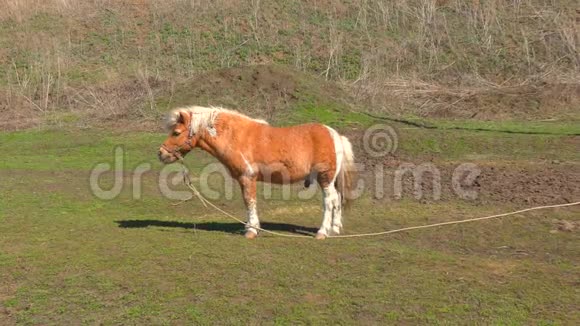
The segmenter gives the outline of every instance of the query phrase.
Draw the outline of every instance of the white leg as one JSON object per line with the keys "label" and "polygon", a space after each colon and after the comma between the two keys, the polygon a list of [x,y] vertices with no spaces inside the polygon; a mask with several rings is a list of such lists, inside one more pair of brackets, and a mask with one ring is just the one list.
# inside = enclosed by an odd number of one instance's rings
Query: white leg
{"label": "white leg", "polygon": [[316,239],[322,239],[326,238],[329,234],[331,229],[331,224],[333,213],[333,202],[338,195],[333,185],[329,185],[329,186],[323,189],[323,221],[321,226],[317,234]]}
{"label": "white leg", "polygon": [[338,174],[341,169],[341,164],[343,160],[344,152],[341,137],[333,128],[327,127],[329,131],[330,135],[333,140],[336,158],[336,169],[333,177],[328,188],[330,201],[328,205],[330,208],[332,223],[330,230],[332,234],[339,234],[342,228],[342,201],[340,195],[336,189],[334,185]]}
{"label": "white leg", "polygon": [[247,210],[247,220],[245,237],[249,239],[253,239],[257,236],[260,225],[257,212],[256,205],[256,180],[244,177],[239,180],[242,190],[242,191]]}
{"label": "white leg", "polygon": [[246,231],[252,232],[253,233],[257,235],[258,231],[256,227],[260,228],[260,224],[257,212],[256,204],[256,200],[250,200],[248,201],[247,214],[247,220],[248,224],[246,226]]}
{"label": "white leg", "polygon": [[342,228],[342,203],[341,198],[339,193],[337,192],[332,203],[333,207],[332,224],[332,234],[339,235]]}

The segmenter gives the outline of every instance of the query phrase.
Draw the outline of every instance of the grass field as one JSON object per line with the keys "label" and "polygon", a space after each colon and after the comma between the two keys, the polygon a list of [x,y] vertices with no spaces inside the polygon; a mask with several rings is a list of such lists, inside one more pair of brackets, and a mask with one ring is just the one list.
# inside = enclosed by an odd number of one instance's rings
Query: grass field
{"label": "grass field", "polygon": [[[90,130],[82,131],[28,131],[0,134],[0,149],[3,154],[0,176],[0,323],[37,324],[182,324],[244,323],[249,324],[405,323],[456,324],[575,324],[580,320],[578,282],[578,233],[557,231],[554,220],[579,221],[579,208],[555,209],[483,222],[362,239],[292,239],[263,235],[256,241],[247,241],[242,235],[242,226],[193,200],[176,207],[158,191],[157,176],[162,164],[156,162],[155,151],[165,135],[153,133],[130,133]],[[400,157],[428,157],[439,164],[467,161],[481,164],[535,166],[548,159],[569,162],[571,169],[578,169],[577,143],[568,136],[512,134],[447,130],[400,129]],[[369,232],[511,211],[521,206],[510,202],[495,203],[473,202],[452,198],[426,203],[411,198],[375,200],[368,193],[346,214],[346,233]],[[282,200],[275,188],[274,198],[258,202],[264,228],[285,232],[311,234],[319,227],[321,210],[318,197],[308,201]],[[113,147],[125,146],[125,181],[121,196],[109,201],[99,200],[89,191],[89,171],[99,162],[113,163]],[[152,170],[144,175],[142,199],[132,199],[131,171],[141,163],[150,163]],[[232,200],[218,199],[220,207],[243,217],[243,205],[237,189]],[[188,165],[196,172],[213,160],[199,151],[187,157]],[[529,149],[518,154],[513,147]]]}
{"label": "grass field", "polygon": [[[345,234],[366,233],[506,212],[532,206],[580,201],[580,73],[578,5],[572,0],[465,1],[459,0],[293,0],[289,1],[139,0],[131,1],[63,0],[0,0],[0,325],[135,324],[289,324],[408,324],[580,325],[580,207],[544,210],[488,221],[360,239],[292,239],[263,234],[254,242],[243,238],[243,226],[193,200],[175,206],[158,183],[164,169],[155,156],[165,136],[161,131],[161,117],[170,109],[183,105],[224,106],[281,126],[317,121],[334,127],[351,139],[367,190],[345,214]],[[287,201],[277,186],[271,196],[260,187],[258,206],[263,227],[282,233],[313,235],[321,221],[320,194],[300,201],[298,184]],[[123,163],[120,194],[109,200],[100,199],[92,189],[91,174],[104,163]],[[389,124],[396,136],[397,150],[377,158],[365,151],[364,131],[377,124]],[[232,191],[218,175],[208,178],[208,187],[221,195],[213,202],[242,219],[246,215],[236,184]],[[420,184],[424,197],[419,197],[410,175],[405,175],[397,189],[397,172],[408,166],[432,169]],[[214,159],[198,151],[185,158],[198,183]],[[454,174],[464,164],[480,174],[470,183]],[[105,189],[115,186],[115,173],[108,171],[97,181]],[[478,195],[474,199],[460,199],[457,184]],[[187,189],[178,182],[168,187],[176,192]],[[434,185],[440,175],[440,199]],[[120,161],[114,158],[117,151],[124,153]]]}

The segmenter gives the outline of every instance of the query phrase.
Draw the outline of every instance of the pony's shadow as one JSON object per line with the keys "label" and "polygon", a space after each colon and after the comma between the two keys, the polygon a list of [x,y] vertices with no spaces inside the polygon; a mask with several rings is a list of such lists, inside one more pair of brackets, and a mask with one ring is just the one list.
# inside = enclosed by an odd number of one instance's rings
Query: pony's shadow
{"label": "pony's shadow", "polygon": [[[239,223],[217,222],[208,222],[196,223],[173,221],[149,220],[119,220],[114,222],[116,222],[120,228],[141,228],[154,227],[177,228],[208,231],[213,231],[236,234],[243,233],[244,229],[243,225]],[[284,223],[262,222],[261,227],[267,230],[279,232],[286,232],[310,235],[317,233],[317,228],[306,227]]]}

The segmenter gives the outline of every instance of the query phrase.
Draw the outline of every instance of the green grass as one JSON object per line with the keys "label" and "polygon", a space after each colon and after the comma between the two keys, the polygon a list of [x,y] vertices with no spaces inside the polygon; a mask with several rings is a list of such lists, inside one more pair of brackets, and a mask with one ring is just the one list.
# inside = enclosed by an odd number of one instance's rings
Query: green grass
{"label": "green grass", "polygon": [[479,131],[491,131],[521,134],[536,134],[559,135],[580,135],[580,123],[577,121],[517,121],[513,120],[495,121],[465,120],[424,119],[412,117],[407,120],[409,121],[444,130],[451,129],[455,129]]}
{"label": "green grass", "polygon": [[[241,225],[203,206],[195,200],[176,206],[160,194],[157,184],[157,172],[161,167],[154,155],[165,135],[150,133],[115,133],[102,130],[70,131],[30,131],[0,134],[0,149],[3,154],[0,170],[0,308],[9,313],[9,321],[24,324],[184,324],[254,324],[258,323],[295,324],[409,323],[414,324],[576,324],[580,318],[577,308],[578,296],[574,283],[578,270],[577,233],[553,232],[552,219],[578,220],[577,208],[538,212],[491,221],[363,239],[316,241],[309,239],[290,239],[263,235],[256,241],[244,240]],[[400,129],[401,150],[404,155],[433,155],[440,160],[468,159],[477,153],[528,164],[547,156],[577,160],[564,136],[529,135]],[[411,200],[377,201],[364,196],[346,214],[346,233],[369,232],[477,216],[513,210],[509,204],[480,205],[453,199],[427,204]],[[284,232],[295,228],[311,232],[320,225],[320,196],[308,201],[282,200],[277,186],[272,199],[258,201],[263,227]],[[112,200],[99,200],[89,191],[89,171],[97,162],[113,162],[113,148],[119,144],[126,148],[125,167],[127,174],[121,196]],[[132,199],[131,169],[141,163],[151,163],[154,171],[144,175],[142,199]],[[233,199],[216,200],[222,208],[241,217],[245,214],[239,192],[236,188]],[[197,173],[211,158],[198,152],[187,156],[188,165]],[[513,152],[514,147],[527,148],[525,152]]]}
{"label": "green grass", "polygon": [[398,140],[398,154],[414,158],[425,157],[430,157],[436,160],[451,161],[468,160],[491,161],[495,160],[504,161],[540,161],[551,160],[578,161],[580,157],[579,148],[578,136],[541,135],[511,134],[507,133],[447,130],[430,130],[418,128],[410,128],[400,125],[397,130]]}
{"label": "green grass", "polygon": [[[0,169],[53,170],[89,170],[98,163],[114,163],[114,148],[119,147],[123,148],[125,155],[125,169],[131,170],[141,163],[150,163],[153,169],[159,170],[162,166],[156,159],[155,154],[167,135],[163,133],[152,133],[136,132],[126,134],[93,129],[88,129],[83,131],[33,130],[0,134],[0,150],[3,154]],[[431,130],[407,127],[399,124],[392,124],[397,130],[398,144],[397,155],[418,158],[427,156],[442,161],[474,160],[533,161],[553,160],[570,161],[579,161],[578,138],[573,136],[508,134],[504,133],[449,130]],[[316,121],[340,128],[363,128],[373,123],[367,116],[359,114],[343,115],[327,107],[297,109],[291,121],[309,121],[316,115]],[[194,167],[199,167],[211,160],[196,150],[195,159],[190,160]],[[363,148],[362,144],[354,143],[355,147]]]}
{"label": "green grass", "polygon": [[316,122],[339,128],[344,127],[358,126],[359,127],[368,127],[376,120],[361,113],[344,110],[344,107],[335,103],[325,103],[319,104],[315,102],[304,102],[298,104],[296,108],[292,111],[292,117],[284,124],[294,124],[304,122],[302,121]]}
{"label": "green grass", "polygon": [[11,154],[3,158],[2,169],[63,170],[90,170],[96,163],[114,163],[114,148],[121,147],[124,151],[126,169],[131,170],[141,163],[152,163],[156,167],[162,166],[157,161],[155,156],[161,144],[167,136],[163,133],[133,133],[121,135],[97,130],[73,131],[62,131],[50,130],[38,131],[30,130],[21,132],[0,134],[0,149],[4,150]]}
{"label": "green grass", "polygon": [[[579,123],[571,122],[483,121],[462,121],[438,119],[422,120],[413,117],[409,121],[426,125],[437,129],[415,127],[403,123],[387,121],[355,111],[349,110],[339,103],[326,103],[305,100],[298,103],[291,111],[291,116],[280,123],[286,125],[308,122],[317,122],[343,129],[364,129],[379,123],[395,128],[397,136],[397,154],[408,157],[418,158],[428,156],[442,161],[469,160],[511,160],[515,161],[536,160],[561,160],[578,161],[580,157],[578,138],[580,131]],[[362,148],[362,144],[355,144],[357,148]]]}
{"label": "green grass", "polygon": [[[15,288],[2,303],[24,324],[81,322],[88,323],[259,323],[274,320],[278,323],[341,323],[391,321],[419,323],[452,323],[465,322],[521,324],[546,320],[565,323],[579,317],[573,310],[577,298],[573,286],[575,235],[563,233],[549,235],[550,224],[540,213],[525,221],[521,218],[378,238],[318,242],[308,239],[288,239],[265,236],[254,242],[246,241],[241,235],[242,227],[193,201],[177,208],[151,190],[141,201],[130,201],[125,196],[109,202],[98,201],[89,194],[82,175],[64,178],[60,189],[54,190],[54,179],[43,178],[42,172],[14,176],[2,171],[2,179],[18,186],[3,190],[2,255],[1,279]],[[424,223],[426,217],[431,222],[468,216],[493,212],[500,208],[478,208],[459,203],[443,203],[426,206],[415,202],[371,205],[363,199],[348,215],[347,228],[350,232],[362,232]],[[304,203],[272,200],[260,203],[263,222],[290,223],[313,228],[319,224],[319,201]],[[231,202],[223,202],[227,210],[243,215],[240,198]],[[572,219],[571,211],[556,211],[553,217]],[[518,249],[531,252],[531,256],[517,256]],[[121,221],[132,221],[127,228],[119,227]]]}

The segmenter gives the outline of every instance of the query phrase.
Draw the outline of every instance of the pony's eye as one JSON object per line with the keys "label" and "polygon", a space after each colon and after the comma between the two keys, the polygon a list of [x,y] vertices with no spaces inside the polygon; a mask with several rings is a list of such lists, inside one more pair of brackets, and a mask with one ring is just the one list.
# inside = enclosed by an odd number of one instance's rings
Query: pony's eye
{"label": "pony's eye", "polygon": [[179,131],[174,131],[173,134],[173,136],[178,136],[182,133]]}

